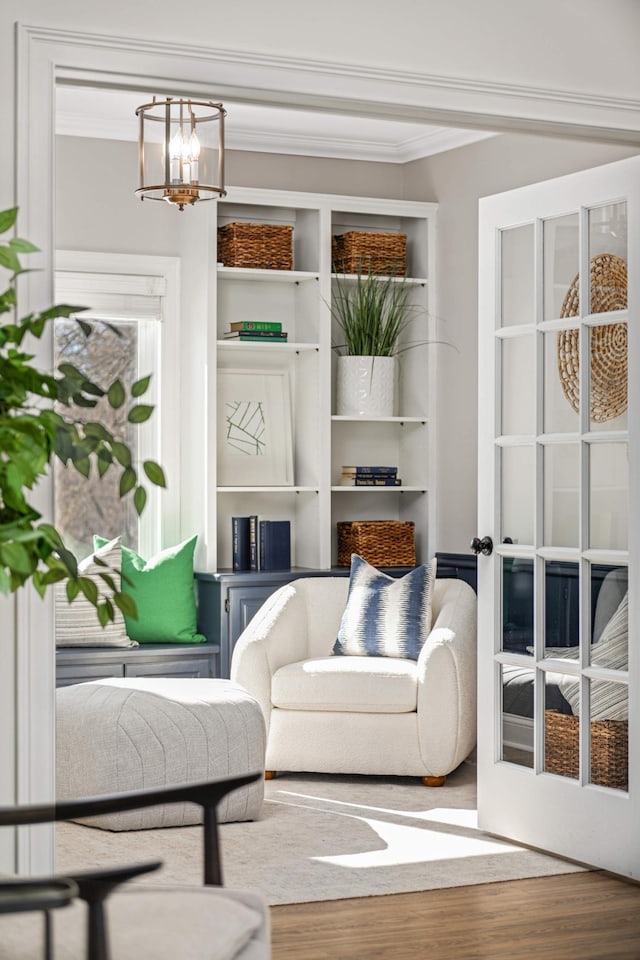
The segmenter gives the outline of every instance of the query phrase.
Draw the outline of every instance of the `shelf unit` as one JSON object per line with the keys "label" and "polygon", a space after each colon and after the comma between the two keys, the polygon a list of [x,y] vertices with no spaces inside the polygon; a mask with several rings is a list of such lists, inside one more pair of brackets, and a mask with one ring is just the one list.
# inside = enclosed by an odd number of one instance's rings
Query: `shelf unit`
{"label": "shelf unit", "polygon": [[[292,532],[292,564],[298,568],[328,570],[337,563],[337,521],[359,519],[414,520],[418,561],[425,561],[435,552],[435,487],[433,479],[437,344],[435,262],[436,204],[231,187],[225,200],[199,206],[181,219],[183,329],[189,366],[183,370],[189,422],[182,439],[183,487],[187,492],[182,527],[200,533],[196,569],[214,572],[231,568],[231,516],[257,514],[261,519],[290,519]],[[405,333],[398,364],[396,416],[381,418],[336,416],[335,411],[336,350],[341,339],[329,305],[336,282],[331,263],[331,236],[351,229],[406,233],[407,237],[407,272],[416,311]],[[223,437],[216,397],[216,372],[223,369],[287,371],[292,413],[293,485],[259,486],[252,483],[249,456],[246,483],[222,487],[217,479],[217,455]],[[293,225],[294,269],[290,271],[236,268],[217,264],[217,227],[236,221]],[[398,464],[402,487],[344,487],[339,484],[342,464]],[[280,320],[289,336],[287,343],[232,342],[223,338],[232,320]]]}

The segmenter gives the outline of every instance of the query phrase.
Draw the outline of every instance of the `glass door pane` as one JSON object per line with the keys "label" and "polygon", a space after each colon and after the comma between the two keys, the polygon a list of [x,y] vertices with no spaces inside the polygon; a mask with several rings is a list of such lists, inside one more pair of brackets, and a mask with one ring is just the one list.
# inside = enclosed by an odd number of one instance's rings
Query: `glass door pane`
{"label": "glass door pane", "polygon": [[500,344],[501,360],[502,401],[501,408],[501,431],[503,435],[531,435],[535,433],[535,341],[533,335],[519,335],[503,339]]}
{"label": "glass door pane", "polygon": [[626,308],[627,292],[627,202],[618,202],[591,208],[588,212],[589,257],[592,264],[590,282],[591,310],[593,314]]}
{"label": "glass door pane", "polygon": [[546,673],[545,678],[545,712],[544,735],[544,772],[571,779],[577,780],[579,775],[579,743],[580,717],[572,713],[570,706],[561,691],[562,675]]}
{"label": "glass door pane", "polygon": [[501,727],[502,739],[500,756],[503,761],[530,768],[534,766],[533,737],[533,729],[535,678],[535,670],[513,666],[503,665],[501,669],[502,713],[502,722]]}
{"label": "glass door pane", "polygon": [[626,443],[590,443],[589,546],[593,549],[609,550],[607,549],[626,550],[627,546],[628,516],[628,452]]}
{"label": "glass door pane", "polygon": [[620,322],[595,326],[589,329],[590,345],[590,430],[627,430],[628,385],[627,336],[627,322]]}
{"label": "glass door pane", "polygon": [[544,357],[544,369],[543,392],[544,397],[543,426],[545,433],[556,433],[577,432],[579,428],[580,390],[579,364],[580,348],[580,331],[577,327],[558,332],[547,332],[543,333]]}
{"label": "glass door pane", "polygon": [[590,728],[590,761],[589,782],[614,789],[627,791],[628,787],[628,687],[624,684],[605,681],[594,680],[589,682],[590,710],[591,721]]}
{"label": "glass door pane", "polygon": [[544,520],[544,534],[543,541],[545,546],[579,547],[580,466],[580,447],[578,443],[547,445],[544,450],[544,491],[543,498]]}
{"label": "glass door pane", "polygon": [[[592,208],[588,212],[588,236],[590,264],[590,314],[599,316],[616,311],[626,311],[628,302],[627,206],[624,201]],[[591,328],[590,359],[591,429],[600,430],[626,429],[627,391],[627,326],[626,317],[621,322],[598,325]]]}
{"label": "glass door pane", "polygon": [[509,652],[530,655],[534,639],[534,591],[533,587],[534,565],[531,559],[505,557],[502,561],[502,639],[501,650]]}
{"label": "glass door pane", "polygon": [[547,320],[576,315],[579,311],[579,216],[577,212],[569,215],[545,220],[543,226],[543,277],[544,299],[543,319]]}
{"label": "glass door pane", "polygon": [[501,326],[509,326],[523,324],[530,324],[534,322],[534,227],[531,223],[501,231]]}
{"label": "glass door pane", "polygon": [[501,537],[503,541],[508,538],[512,542],[522,544],[532,544],[534,540],[535,482],[535,449],[533,445],[504,447],[501,452],[502,468],[501,472],[502,506]]}

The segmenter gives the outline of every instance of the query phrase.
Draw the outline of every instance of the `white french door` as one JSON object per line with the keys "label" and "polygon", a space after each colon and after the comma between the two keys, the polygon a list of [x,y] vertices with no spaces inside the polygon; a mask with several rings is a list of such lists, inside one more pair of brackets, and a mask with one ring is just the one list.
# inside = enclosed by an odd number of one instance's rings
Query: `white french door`
{"label": "white french door", "polygon": [[631,877],[640,877],[640,624],[638,578],[640,567],[640,380],[638,376],[640,301],[640,157],[480,200],[479,375],[479,537],[478,550],[479,657],[478,780],[479,823],[483,830]]}

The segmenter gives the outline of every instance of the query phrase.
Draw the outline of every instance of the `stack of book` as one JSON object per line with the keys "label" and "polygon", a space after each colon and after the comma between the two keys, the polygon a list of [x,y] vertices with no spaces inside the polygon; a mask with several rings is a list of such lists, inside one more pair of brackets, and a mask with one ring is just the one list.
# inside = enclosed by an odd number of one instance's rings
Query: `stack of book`
{"label": "stack of book", "polygon": [[398,466],[363,465],[349,466],[342,466],[341,485],[350,486],[401,486],[402,482],[398,475]]}
{"label": "stack of book", "polygon": [[288,570],[291,566],[291,538],[290,521],[259,521],[257,514],[243,517],[232,516],[232,568],[234,572],[245,571]]}
{"label": "stack of book", "polygon": [[230,330],[224,333],[224,339],[242,341],[272,343],[282,343],[287,341],[288,333],[282,331],[282,323],[275,321],[235,321],[230,323]]}

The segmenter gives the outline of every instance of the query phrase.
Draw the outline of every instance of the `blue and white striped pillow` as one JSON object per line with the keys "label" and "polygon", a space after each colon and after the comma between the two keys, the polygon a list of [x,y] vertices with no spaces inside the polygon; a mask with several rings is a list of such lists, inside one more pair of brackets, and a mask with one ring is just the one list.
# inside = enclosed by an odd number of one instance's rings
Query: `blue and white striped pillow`
{"label": "blue and white striped pillow", "polygon": [[[616,670],[626,670],[628,666],[628,591],[613,615],[602,631],[600,639],[590,647],[590,663]],[[605,681],[591,681],[590,720],[628,720],[628,687],[624,684]],[[573,677],[563,676],[559,682],[560,691],[570,705],[574,715],[580,715],[580,682]]]}
{"label": "blue and white striped pillow", "polygon": [[353,554],[351,560],[350,582],[347,602],[333,651],[335,655],[382,656],[417,660],[421,649],[430,631],[432,618],[431,605],[436,568],[436,558],[427,565],[422,565],[399,579],[388,576],[369,564],[357,554]]}

